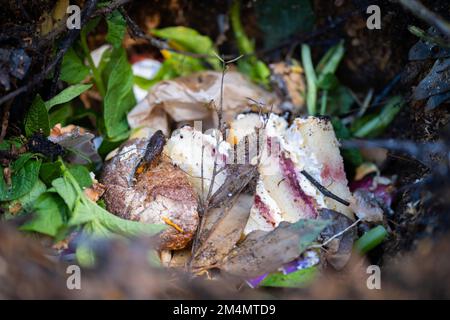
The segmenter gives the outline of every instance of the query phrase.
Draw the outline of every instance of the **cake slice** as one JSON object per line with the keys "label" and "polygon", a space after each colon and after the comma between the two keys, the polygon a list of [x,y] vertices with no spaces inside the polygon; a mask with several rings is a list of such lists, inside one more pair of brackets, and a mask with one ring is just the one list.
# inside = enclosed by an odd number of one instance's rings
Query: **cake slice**
{"label": "cake slice", "polygon": [[[257,136],[258,143],[250,143],[255,139],[250,139],[249,145],[259,145],[258,157],[250,158],[252,162],[257,163],[260,175],[249,220],[244,232],[246,234],[254,230],[272,230],[282,221],[295,222],[301,219],[313,219],[318,217],[318,212],[322,207],[338,211],[353,219],[353,212],[349,207],[333,199],[324,196],[303,173],[307,173],[323,186],[341,199],[350,202],[352,197],[348,187],[338,143],[332,125],[328,119],[318,117],[296,118],[290,128],[284,119],[272,113],[266,121],[260,116],[250,115],[241,116],[231,124],[230,135],[228,140],[238,145],[247,137]],[[250,128],[258,128],[256,133],[254,129]]]}

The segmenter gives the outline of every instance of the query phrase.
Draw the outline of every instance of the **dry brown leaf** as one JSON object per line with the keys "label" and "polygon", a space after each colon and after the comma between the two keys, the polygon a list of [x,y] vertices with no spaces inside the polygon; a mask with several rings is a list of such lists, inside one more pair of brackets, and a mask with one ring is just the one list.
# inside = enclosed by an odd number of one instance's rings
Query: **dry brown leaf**
{"label": "dry brown leaf", "polygon": [[250,165],[236,165],[227,165],[227,176],[224,182],[211,197],[209,200],[209,208],[228,207],[236,195],[241,193],[241,192],[253,178],[257,176],[257,167]]}
{"label": "dry brown leaf", "polygon": [[191,250],[192,249],[188,248],[186,249],[174,251],[172,253],[172,258],[169,263],[169,267],[174,268],[186,269],[187,265],[191,257]]}
{"label": "dry brown leaf", "polygon": [[103,184],[96,182],[98,183],[95,183],[90,187],[83,190],[84,194],[91,200],[94,202],[97,202],[104,193],[106,189],[106,188]]}
{"label": "dry brown leaf", "polygon": [[295,259],[315,241],[322,230],[328,223],[328,221],[322,220],[300,220],[295,223],[281,222],[277,228],[269,232],[259,230],[251,232],[243,242],[230,252],[230,253],[219,266],[220,269],[234,275],[248,278],[258,276],[268,272],[272,272],[282,265]]}
{"label": "dry brown leaf", "polygon": [[[350,259],[352,251],[354,239],[356,235],[356,228],[352,228],[334,239],[327,245],[327,251],[325,256],[329,264],[333,266],[336,270],[342,269]],[[337,234],[338,234],[353,224],[353,220],[338,212],[327,209],[322,209],[320,212],[320,218],[327,220],[331,220],[331,223],[321,232],[321,236],[324,242]]]}
{"label": "dry brown leaf", "polygon": [[369,191],[365,190],[357,189],[353,194],[353,198],[351,206],[358,218],[364,221],[369,222],[382,222],[383,220],[384,212],[377,200],[374,194]]}
{"label": "dry brown leaf", "polygon": [[253,203],[253,197],[249,195],[241,194],[237,198],[233,206],[229,208],[216,208],[211,210],[207,213],[204,230],[200,239],[200,244],[194,255],[191,265],[194,269],[198,270],[207,269],[213,267],[225,257],[233,248],[240,238],[244,229],[250,213],[250,209]]}

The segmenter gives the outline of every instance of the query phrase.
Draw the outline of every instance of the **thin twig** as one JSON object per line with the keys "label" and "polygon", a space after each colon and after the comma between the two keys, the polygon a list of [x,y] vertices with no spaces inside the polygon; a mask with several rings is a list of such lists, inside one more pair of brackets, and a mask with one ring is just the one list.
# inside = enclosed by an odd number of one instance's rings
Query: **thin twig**
{"label": "thin twig", "polygon": [[332,199],[346,206],[349,206],[350,204],[349,202],[341,198],[330,191],[323,186],[316,180],[307,172],[304,170],[302,170],[301,173],[304,176],[320,191],[323,195]]}
{"label": "thin twig", "polygon": [[450,23],[446,21],[440,16],[427,8],[421,2],[417,0],[398,0],[401,4],[419,18],[423,20],[429,24],[435,27],[446,36],[450,38]]}
{"label": "thin twig", "polygon": [[[66,52],[78,36],[81,30],[78,29],[69,30],[68,34],[62,42],[58,52],[55,57],[53,61],[40,73],[33,78],[30,82],[23,86],[15,90],[0,98],[0,106],[7,101],[16,97],[21,94],[42,83],[46,76],[59,64],[63,57]],[[81,23],[84,24],[88,21],[91,15],[97,4],[97,0],[91,0],[86,2],[81,15]]]}
{"label": "thin twig", "polygon": [[2,143],[5,136],[6,136],[6,132],[8,127],[10,111],[12,101],[9,101],[5,106],[3,112],[3,116],[1,124],[0,141],[0,143]]}
{"label": "thin twig", "polygon": [[372,140],[358,140],[354,139],[350,140],[342,141],[343,148],[383,148],[395,151],[404,152],[408,154],[425,165],[431,168],[435,164],[430,157],[434,154],[442,154],[448,151],[447,147],[444,142],[417,143],[409,140],[388,139]]}
{"label": "thin twig", "polygon": [[326,246],[329,243],[333,240],[342,235],[357,225],[361,220],[362,219],[357,219],[355,222],[343,230],[336,234],[331,237],[321,244],[320,247]]}

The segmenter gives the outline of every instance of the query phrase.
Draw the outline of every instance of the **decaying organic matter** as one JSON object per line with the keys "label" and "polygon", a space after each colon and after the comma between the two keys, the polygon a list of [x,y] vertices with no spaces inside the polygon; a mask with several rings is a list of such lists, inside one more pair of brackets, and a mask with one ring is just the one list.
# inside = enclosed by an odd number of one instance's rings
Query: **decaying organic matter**
{"label": "decaying organic matter", "polygon": [[[186,1],[159,1],[152,6],[127,0],[11,1],[0,15],[0,132],[0,297],[97,297],[106,298],[179,297],[230,298],[272,297],[385,297],[448,296],[448,248],[439,236],[449,230],[449,184],[450,114],[445,107],[450,101],[450,36],[448,0],[379,1],[381,30],[370,30],[365,1],[298,0],[279,3],[275,0],[211,2],[212,6],[186,5]],[[64,261],[83,266],[83,291],[73,293],[65,289]],[[383,267],[383,290],[367,291],[367,265]],[[80,28],[66,28],[67,7],[73,3],[81,8]],[[307,291],[298,291],[308,274],[316,279]],[[29,279],[36,271],[42,283],[49,282],[45,290]],[[27,240],[14,229],[34,235]],[[289,290],[266,290],[262,287],[285,287]],[[3,225],[3,220],[11,220],[15,228]],[[311,16],[310,28],[304,15]],[[404,252],[415,248],[413,255]]]}
{"label": "decaying organic matter", "polygon": [[[128,141],[119,149],[118,154],[105,165],[101,181],[107,187],[103,197],[109,211],[121,217],[146,223],[166,223],[171,227],[161,234],[160,249],[182,249],[192,240],[198,224],[197,197],[193,188],[182,171],[173,165],[161,153],[161,143],[164,138],[158,132],[150,139],[137,139]],[[145,165],[140,165],[143,160]]]}

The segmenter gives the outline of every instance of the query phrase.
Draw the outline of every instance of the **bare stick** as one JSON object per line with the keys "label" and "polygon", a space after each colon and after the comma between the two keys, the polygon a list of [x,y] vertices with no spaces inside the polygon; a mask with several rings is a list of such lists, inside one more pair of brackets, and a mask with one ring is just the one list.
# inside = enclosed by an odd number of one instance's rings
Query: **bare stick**
{"label": "bare stick", "polygon": [[350,204],[349,202],[341,198],[330,191],[323,186],[316,180],[307,172],[304,170],[302,170],[301,173],[303,175],[320,191],[323,195],[332,199],[346,206],[349,206]]}
{"label": "bare stick", "polygon": [[328,239],[323,243],[319,246],[321,247],[325,246],[333,240],[338,237],[342,235],[357,225],[361,220],[362,219],[358,219],[352,224],[343,230],[338,233],[334,235]]}
{"label": "bare stick", "polygon": [[12,103],[12,101],[9,101],[5,106],[3,112],[3,118],[1,123],[0,142],[0,143],[3,142],[4,137],[5,137],[8,126],[10,112],[10,108]]}
{"label": "bare stick", "polygon": [[402,5],[409,10],[415,15],[429,24],[435,27],[445,35],[450,38],[450,23],[446,21],[439,15],[433,12],[423,5],[420,1],[416,0],[398,0]]}
{"label": "bare stick", "polygon": [[[81,30],[78,29],[71,29],[66,37],[62,42],[58,52],[55,57],[53,61],[40,73],[36,76],[27,84],[19,88],[0,98],[0,105],[13,98],[29,90],[37,85],[42,83],[45,78],[59,63],[62,59],[64,55],[69,48],[78,36]],[[82,13],[81,22],[82,24],[86,23],[89,19],[97,4],[97,0],[91,0],[86,2]]]}

